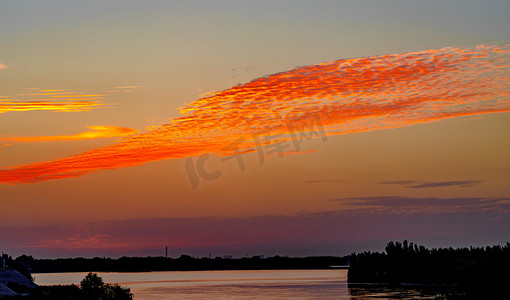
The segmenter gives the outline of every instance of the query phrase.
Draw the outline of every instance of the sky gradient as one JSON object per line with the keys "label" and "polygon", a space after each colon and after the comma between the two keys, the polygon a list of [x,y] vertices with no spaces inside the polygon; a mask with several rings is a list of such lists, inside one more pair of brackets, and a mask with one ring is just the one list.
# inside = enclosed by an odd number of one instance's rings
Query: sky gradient
{"label": "sky gradient", "polygon": [[507,242],[510,223],[510,22],[504,12],[510,9],[505,1],[492,1],[488,4],[461,1],[437,2],[392,1],[383,5],[376,1],[324,1],[319,5],[295,1],[260,2],[196,1],[185,3],[164,1],[95,3],[91,5],[59,1],[14,3],[3,0],[0,15],[0,202],[4,215],[0,220],[0,249],[13,255],[28,254],[40,257],[162,255],[166,245],[170,254],[212,255],[346,255],[353,251],[381,250],[389,240],[408,239],[431,247],[482,245]]}

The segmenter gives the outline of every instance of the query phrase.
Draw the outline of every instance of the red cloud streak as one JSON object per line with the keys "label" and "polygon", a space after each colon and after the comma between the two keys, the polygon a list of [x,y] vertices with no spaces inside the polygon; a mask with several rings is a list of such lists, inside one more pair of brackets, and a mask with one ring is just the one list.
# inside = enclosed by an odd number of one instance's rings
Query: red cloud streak
{"label": "red cloud streak", "polygon": [[129,128],[112,126],[88,126],[86,127],[92,130],[72,135],[46,136],[15,137],[0,137],[0,142],[7,142],[11,143],[24,142],[35,142],[58,141],[66,141],[81,140],[102,138],[119,137],[129,135],[137,132],[137,130]]}
{"label": "red cloud streak", "polygon": [[[181,109],[183,116],[144,133],[129,136],[117,143],[74,156],[47,162],[42,162],[0,170],[0,183],[25,183],[76,176],[99,170],[139,165],[151,161],[187,157],[209,152],[225,155],[227,146],[244,136],[259,134],[276,134],[286,130],[287,126],[302,127],[318,116],[328,135],[399,127],[436,121],[453,117],[510,111],[509,66],[510,45],[481,45],[466,49],[448,48],[409,53],[340,60],[316,65],[300,67],[253,80],[245,84],[212,94],[193,102]],[[244,142],[241,148],[248,150],[253,146],[253,142]]]}

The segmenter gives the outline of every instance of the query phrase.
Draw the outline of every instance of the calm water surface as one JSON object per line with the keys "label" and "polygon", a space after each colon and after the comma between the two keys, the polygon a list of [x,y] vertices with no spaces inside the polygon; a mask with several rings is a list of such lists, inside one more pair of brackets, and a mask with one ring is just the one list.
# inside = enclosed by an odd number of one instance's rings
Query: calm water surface
{"label": "calm water surface", "polygon": [[[378,288],[374,289],[358,288],[347,288],[347,270],[243,270],[241,271],[198,271],[176,272],[108,273],[98,272],[105,282],[114,283],[130,287],[134,295],[135,300],[182,299],[308,299],[430,299],[434,297],[425,295],[420,290],[410,289],[396,289]],[[39,273],[34,275],[36,283],[42,285],[71,284],[78,284],[88,273]]]}

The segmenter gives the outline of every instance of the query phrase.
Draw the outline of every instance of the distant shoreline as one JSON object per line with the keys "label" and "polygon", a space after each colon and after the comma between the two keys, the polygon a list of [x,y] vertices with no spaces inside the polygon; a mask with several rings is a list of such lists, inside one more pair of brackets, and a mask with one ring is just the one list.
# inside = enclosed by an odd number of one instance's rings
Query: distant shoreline
{"label": "distant shoreline", "polygon": [[183,270],[139,270],[133,271],[129,270],[123,271],[77,271],[55,272],[35,272],[31,274],[35,276],[35,275],[39,274],[52,274],[56,273],[60,274],[69,273],[86,273],[90,272],[97,273],[142,273],[165,272],[198,272],[221,271],[276,271],[293,270],[297,271],[304,270],[302,271],[309,270],[348,270],[350,266],[343,266],[341,267],[317,268],[268,268],[260,269],[262,268],[254,269],[217,269]]}
{"label": "distant shoreline", "polygon": [[61,273],[84,272],[117,272],[121,273],[130,272],[182,271],[211,271],[234,270],[272,270],[345,269],[349,269],[349,256],[340,257],[328,256],[302,257],[282,257],[278,256],[265,258],[258,257],[244,258],[196,258],[185,255],[178,258],[156,257],[123,257],[118,259],[104,258],[79,258],[57,259],[36,259],[29,257],[23,257],[16,260],[32,273]]}

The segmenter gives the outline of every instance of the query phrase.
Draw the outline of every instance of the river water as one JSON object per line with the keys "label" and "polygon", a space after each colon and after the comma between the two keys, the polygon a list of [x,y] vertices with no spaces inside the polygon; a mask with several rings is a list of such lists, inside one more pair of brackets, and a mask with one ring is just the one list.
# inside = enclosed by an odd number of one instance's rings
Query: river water
{"label": "river water", "polygon": [[[299,299],[391,299],[434,299],[434,297],[416,289],[362,288],[348,288],[347,281],[347,270],[332,270],[256,270],[212,271],[194,271],[144,272],[134,273],[98,272],[105,282],[118,284],[129,287],[134,295],[134,300],[183,299]],[[38,273],[33,275],[36,283],[40,285],[78,284],[88,273]]]}

